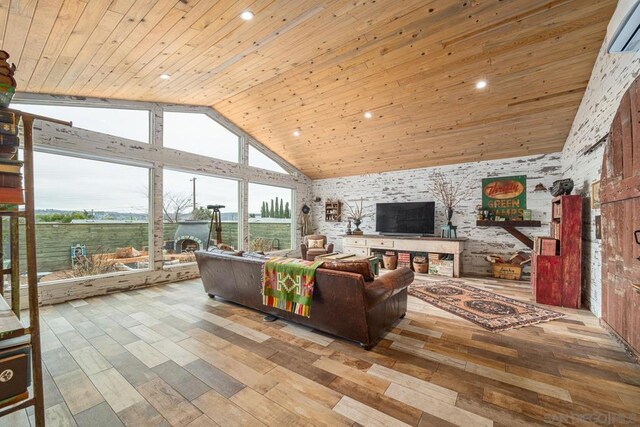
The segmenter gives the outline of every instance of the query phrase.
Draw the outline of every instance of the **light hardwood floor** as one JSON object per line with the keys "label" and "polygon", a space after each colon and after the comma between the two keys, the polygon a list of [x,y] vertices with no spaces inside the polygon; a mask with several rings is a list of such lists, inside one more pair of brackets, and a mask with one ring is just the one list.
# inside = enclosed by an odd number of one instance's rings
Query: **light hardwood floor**
{"label": "light hardwood floor", "polygon": [[[446,426],[535,425],[547,422],[559,425],[640,424],[640,368],[599,325],[597,319],[587,310],[564,310],[568,318],[501,333],[492,333],[410,296],[408,313],[373,351],[363,351],[358,345],[281,321],[264,324],[260,313],[206,297],[199,280],[195,280],[43,307],[42,316],[45,374],[45,396],[47,426],[132,426],[299,425]],[[463,279],[467,283],[522,300],[531,300],[527,284],[481,279]],[[24,411],[0,420],[0,425],[29,426],[29,416]]]}

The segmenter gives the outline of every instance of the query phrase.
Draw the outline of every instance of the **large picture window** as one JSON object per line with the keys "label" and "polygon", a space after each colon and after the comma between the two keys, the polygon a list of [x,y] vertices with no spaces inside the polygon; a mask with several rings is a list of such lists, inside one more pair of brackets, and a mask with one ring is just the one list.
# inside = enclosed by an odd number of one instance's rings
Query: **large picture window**
{"label": "large picture window", "polygon": [[11,107],[22,111],[66,121],[72,121],[74,127],[76,127],[147,143],[149,142],[150,126],[150,110],[142,110],[89,107],[26,104],[12,103]]}
{"label": "large picture window", "polygon": [[[36,248],[39,283],[111,273],[133,271],[149,267],[148,247],[149,243],[149,203],[148,199],[149,169],[140,167],[39,152],[34,152],[34,169],[36,229]],[[21,248],[21,267],[25,268],[25,249]]]}
{"label": "large picture window", "polygon": [[248,199],[249,207],[249,250],[266,252],[291,249],[292,223],[292,189],[250,183]]}
{"label": "large picture window", "polygon": [[163,116],[163,146],[183,151],[238,163],[239,155],[239,137],[234,133],[205,114],[197,113],[165,112]]}
{"label": "large picture window", "polygon": [[[207,205],[221,205],[226,206],[221,209],[222,229],[222,242],[211,243],[224,243],[233,247],[238,247],[238,181],[218,178],[186,172],[165,169],[163,182],[164,246],[163,250],[165,265],[183,264],[195,261],[194,250],[206,249],[211,217],[211,210],[207,209]],[[216,234],[214,229],[212,240],[216,240]]]}

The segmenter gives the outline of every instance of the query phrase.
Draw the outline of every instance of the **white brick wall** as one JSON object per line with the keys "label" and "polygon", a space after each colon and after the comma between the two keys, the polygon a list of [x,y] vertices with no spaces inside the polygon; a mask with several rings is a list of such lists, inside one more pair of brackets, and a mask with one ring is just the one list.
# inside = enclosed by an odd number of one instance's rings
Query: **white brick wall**
{"label": "white brick wall", "polygon": [[[458,236],[469,238],[462,260],[464,273],[490,274],[489,264],[483,259],[487,254],[494,253],[508,255],[527,248],[512,236],[499,228],[476,228],[475,206],[481,203],[481,179],[486,177],[518,175],[527,175],[527,207],[533,211],[533,220],[542,220],[542,228],[521,229],[527,235],[549,235],[550,196],[549,192],[534,192],[535,185],[542,182],[548,188],[554,180],[559,179],[560,167],[560,153],[473,163],[469,163],[433,168],[425,168],[394,172],[313,181],[312,190],[312,197],[320,197],[323,201],[311,204],[314,223],[317,232],[328,236],[330,241],[335,242],[337,249],[341,249],[341,240],[338,236],[345,233],[346,222],[330,223],[324,221],[324,201],[331,199],[351,202],[364,198],[365,211],[375,212],[375,203],[392,202],[429,201],[434,199],[425,191],[432,173],[438,169],[448,177],[456,181],[467,178],[466,184],[474,188],[474,197],[457,208],[453,218],[453,223],[458,226]],[[436,203],[436,233],[439,233],[440,227],[446,223],[444,206]],[[367,218],[361,226],[365,233],[375,233],[375,218]]]}

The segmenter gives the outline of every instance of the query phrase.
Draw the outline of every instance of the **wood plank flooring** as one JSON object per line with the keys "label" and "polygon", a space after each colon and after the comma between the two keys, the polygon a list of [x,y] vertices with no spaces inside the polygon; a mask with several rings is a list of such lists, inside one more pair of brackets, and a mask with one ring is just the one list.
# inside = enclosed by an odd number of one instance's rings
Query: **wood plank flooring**
{"label": "wood plank flooring", "polygon": [[[91,298],[42,308],[47,426],[273,426],[306,425],[331,426],[354,425],[379,426],[464,426],[585,425],[640,424],[640,367],[627,356],[621,346],[600,327],[596,318],[586,310],[560,309],[569,315],[563,319],[500,333],[492,333],[410,296],[408,313],[373,351],[365,351],[355,344],[282,321],[263,323],[261,313],[205,296],[199,279],[114,295]],[[530,301],[528,284],[465,278],[466,283],[518,299]],[[32,412],[23,411],[0,419],[0,426],[29,426],[33,421]]]}

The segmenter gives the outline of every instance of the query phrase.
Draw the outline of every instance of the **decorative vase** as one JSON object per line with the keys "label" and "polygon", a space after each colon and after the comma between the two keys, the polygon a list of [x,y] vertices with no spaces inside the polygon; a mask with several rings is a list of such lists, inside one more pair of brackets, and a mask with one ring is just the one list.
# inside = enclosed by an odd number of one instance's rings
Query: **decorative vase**
{"label": "decorative vase", "polygon": [[447,213],[447,223],[450,227],[452,224],[451,220],[454,213],[454,211],[452,207],[447,207],[446,211]]}
{"label": "decorative vase", "polygon": [[426,274],[428,271],[428,263],[426,257],[422,256],[418,256],[414,257],[413,262],[414,271],[418,273]]}
{"label": "decorative vase", "polygon": [[361,220],[359,219],[354,219],[353,222],[356,228],[353,230],[352,234],[359,235],[363,234],[363,231],[359,229],[359,225],[361,224]]}
{"label": "decorative vase", "polygon": [[397,264],[398,258],[396,254],[392,252],[390,253],[385,253],[383,256],[383,260],[384,268],[388,270],[394,270],[397,268]]}

